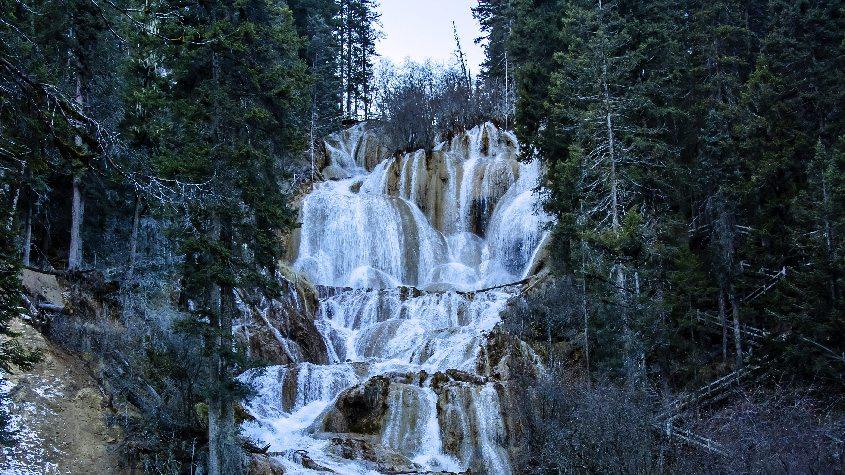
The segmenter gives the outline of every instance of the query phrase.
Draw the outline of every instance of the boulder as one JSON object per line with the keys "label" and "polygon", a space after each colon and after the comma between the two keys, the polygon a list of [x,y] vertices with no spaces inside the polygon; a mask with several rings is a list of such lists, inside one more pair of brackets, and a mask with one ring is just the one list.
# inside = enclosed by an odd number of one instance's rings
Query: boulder
{"label": "boulder", "polygon": [[249,461],[247,472],[248,475],[285,475],[285,470],[281,463],[266,455],[260,454],[252,454]]}
{"label": "boulder", "polygon": [[63,290],[60,286],[55,274],[43,273],[28,269],[21,270],[21,281],[27,293],[36,304],[44,303],[52,306],[56,308],[63,308],[65,304],[63,295],[62,294]]}
{"label": "boulder", "polygon": [[377,435],[381,432],[388,407],[388,394],[391,382],[387,376],[375,376],[360,384],[346,390],[339,395],[333,407],[328,411],[323,419],[323,430],[329,432]]}

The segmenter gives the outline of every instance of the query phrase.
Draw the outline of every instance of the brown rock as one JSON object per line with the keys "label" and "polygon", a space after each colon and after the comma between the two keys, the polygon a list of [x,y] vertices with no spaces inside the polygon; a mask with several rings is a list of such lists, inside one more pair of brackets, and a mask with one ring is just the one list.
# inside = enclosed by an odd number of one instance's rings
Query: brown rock
{"label": "brown rock", "polygon": [[334,405],[326,415],[323,421],[323,430],[336,433],[379,434],[384,423],[384,418],[387,408],[388,393],[391,382],[386,376],[376,376],[363,383],[348,389],[341,393]]}
{"label": "brown rock", "polygon": [[252,454],[249,463],[247,471],[248,475],[285,475],[285,468],[277,461],[265,455],[259,454]]}
{"label": "brown rock", "polygon": [[306,361],[318,364],[325,364],[328,360],[328,351],[325,342],[314,324],[318,304],[317,289],[304,278],[286,267],[282,267],[282,274],[278,279],[283,291],[280,298],[269,300],[258,295],[249,296],[242,292],[241,295],[246,304],[247,314],[242,317],[244,321],[237,334],[238,340],[249,348],[251,356],[273,364],[283,365]]}
{"label": "brown rock", "polygon": [[379,444],[377,441],[362,437],[333,437],[328,451],[345,459],[362,462],[368,469],[384,473],[418,473],[422,468],[394,450]]}

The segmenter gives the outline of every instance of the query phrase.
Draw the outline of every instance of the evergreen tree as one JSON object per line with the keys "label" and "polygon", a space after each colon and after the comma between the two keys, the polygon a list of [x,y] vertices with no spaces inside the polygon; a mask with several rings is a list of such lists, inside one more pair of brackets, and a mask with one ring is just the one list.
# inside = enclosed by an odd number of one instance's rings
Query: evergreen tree
{"label": "evergreen tree", "polygon": [[234,289],[259,283],[269,289],[281,251],[277,233],[293,225],[295,216],[282,193],[281,180],[285,172],[285,162],[302,149],[309,84],[304,63],[299,57],[300,45],[290,10],[266,0],[233,3],[223,2],[180,3],[180,21],[163,24],[160,31],[168,38],[183,39],[170,46],[161,67],[170,73],[165,92],[172,126],[161,146],[156,148],[154,159],[159,174],[202,185],[197,196],[187,202],[187,224],[182,235],[182,249],[185,254],[184,291],[193,315],[187,326],[205,336],[211,382],[208,390],[209,474],[237,473],[242,470],[232,408],[238,391],[233,377],[238,359],[233,351],[232,323],[235,312]]}
{"label": "evergreen tree", "polygon": [[300,56],[306,62],[313,77],[311,107],[314,134],[317,138],[339,128],[341,98],[341,83],[339,58],[341,53],[338,32],[340,28],[339,3],[334,0],[298,0],[289,2],[297,30],[302,38]]}
{"label": "evergreen tree", "polygon": [[339,32],[341,48],[341,62],[340,67],[342,83],[343,113],[347,119],[365,119],[369,117],[372,100],[372,92],[371,87],[374,71],[372,60],[376,53],[375,48],[376,42],[380,35],[379,24],[380,13],[376,9],[376,4],[374,0],[340,0],[340,28]]}
{"label": "evergreen tree", "polygon": [[509,50],[509,44],[515,18],[514,1],[510,0],[481,0],[472,9],[473,15],[479,23],[484,37],[476,39],[476,43],[484,42],[485,60],[481,66],[480,77],[480,82],[483,92],[491,96],[493,117],[504,122],[506,127],[510,126],[510,120],[513,113],[515,98],[514,63]]}
{"label": "evergreen tree", "polygon": [[800,3],[772,0],[767,3],[760,49],[753,72],[747,82],[743,103],[746,110],[739,132],[741,153],[753,163],[750,182],[756,186],[750,206],[753,225],[749,235],[749,258],[763,274],[755,284],[760,290],[751,292],[746,307],[756,318],[755,325],[772,326],[802,336],[793,339],[781,350],[789,356],[783,366],[808,369],[808,377],[830,377],[840,370],[830,366],[830,357],[836,345],[830,336],[841,320],[832,315],[843,313],[840,292],[841,264],[840,222],[842,164],[839,145],[843,123],[842,104],[843,78],[832,72],[842,68],[842,19],[840,6],[833,2]]}
{"label": "evergreen tree", "polygon": [[731,314],[735,361],[738,366],[743,363],[743,347],[740,334],[741,327],[742,269],[739,263],[743,260],[744,231],[749,225],[744,207],[753,191],[746,187],[748,172],[747,164],[738,153],[738,139],[735,131],[742,117],[741,97],[744,83],[750,71],[752,54],[752,38],[747,21],[750,4],[744,3],[739,7],[733,3],[707,2],[696,6],[692,21],[690,42],[695,45],[692,56],[695,65],[692,69],[693,80],[697,86],[694,92],[698,99],[695,108],[699,131],[694,172],[699,179],[696,216],[694,220],[695,229],[704,232],[708,241],[708,257],[719,284],[718,301],[719,317],[723,327],[727,327],[727,311]]}

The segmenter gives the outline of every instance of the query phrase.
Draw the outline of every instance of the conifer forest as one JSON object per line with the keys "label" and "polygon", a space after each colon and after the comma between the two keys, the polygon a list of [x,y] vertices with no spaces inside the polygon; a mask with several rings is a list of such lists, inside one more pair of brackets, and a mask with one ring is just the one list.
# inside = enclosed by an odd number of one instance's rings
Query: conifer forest
{"label": "conifer forest", "polygon": [[[480,31],[473,45],[452,19],[449,37],[415,38],[451,44],[448,61],[385,58],[384,4],[426,4],[423,0],[0,0],[0,473],[7,474],[704,474],[845,474],[845,3],[829,0],[457,0]],[[484,62],[473,64],[469,48],[482,48]]]}

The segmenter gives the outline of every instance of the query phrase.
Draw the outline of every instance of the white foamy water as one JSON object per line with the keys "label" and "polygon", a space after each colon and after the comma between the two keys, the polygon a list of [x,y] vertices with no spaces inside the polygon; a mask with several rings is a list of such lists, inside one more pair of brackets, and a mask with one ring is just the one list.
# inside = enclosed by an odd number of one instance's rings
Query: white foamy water
{"label": "white foamy water", "polygon": [[[327,140],[331,175],[340,179],[319,183],[302,201],[300,239],[293,267],[317,285],[349,288],[322,298],[315,323],[328,347],[328,365],[305,363],[251,370],[240,377],[258,391],[244,406],[257,420],[243,424],[246,435],[271,446],[270,451],[293,473],[319,473],[319,467],[341,473],[380,473],[374,460],[349,460],[331,449],[332,437],[358,438],[381,447],[381,452],[395,455],[420,470],[511,472],[497,383],[477,376],[479,352],[510,296],[507,289],[476,291],[523,279],[544,236],[543,225],[549,219],[537,210],[538,165],[517,163],[518,145],[512,133],[501,132],[488,122],[437,146],[429,155],[422,151],[391,157],[367,156],[373,132],[361,124]],[[383,375],[390,381],[377,434],[324,434],[322,422],[346,389]],[[444,376],[448,370],[457,370],[461,377]]]}

